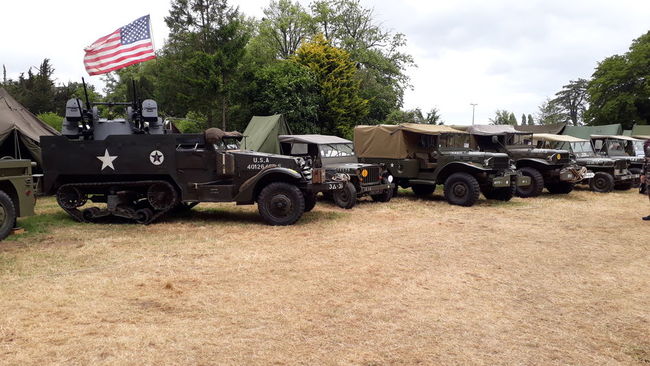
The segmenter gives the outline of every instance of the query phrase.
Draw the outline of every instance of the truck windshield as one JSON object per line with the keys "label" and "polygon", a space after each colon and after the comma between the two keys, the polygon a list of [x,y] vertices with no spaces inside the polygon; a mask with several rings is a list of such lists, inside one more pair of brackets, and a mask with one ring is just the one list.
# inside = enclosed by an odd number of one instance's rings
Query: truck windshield
{"label": "truck windshield", "polygon": [[445,149],[446,148],[469,148],[469,134],[441,134],[438,139],[439,143],[439,148]]}
{"label": "truck windshield", "polygon": [[532,134],[510,134],[506,136],[506,145],[532,145]]}
{"label": "truck windshield", "polygon": [[330,158],[349,157],[354,155],[353,144],[348,144],[343,143],[339,144],[325,144],[319,145],[320,154],[321,158]]}
{"label": "truck windshield", "polygon": [[582,157],[595,156],[591,143],[588,141],[585,141],[581,142],[574,142],[570,143],[571,149],[572,152],[578,157]]}

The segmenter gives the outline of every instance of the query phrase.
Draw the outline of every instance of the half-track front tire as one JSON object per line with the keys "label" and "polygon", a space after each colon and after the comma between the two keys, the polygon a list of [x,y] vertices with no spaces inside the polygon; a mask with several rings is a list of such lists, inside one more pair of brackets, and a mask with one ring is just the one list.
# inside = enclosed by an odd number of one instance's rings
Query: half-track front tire
{"label": "half-track front tire", "polygon": [[355,206],[357,199],[357,191],[353,183],[347,181],[344,185],[343,189],[333,192],[333,199],[336,205],[342,208],[346,209],[350,209]]}
{"label": "half-track front tire", "polygon": [[444,184],[444,195],[449,204],[464,206],[468,207],[474,205],[478,199],[480,194],[480,186],[476,178],[467,173],[458,172],[451,175],[447,178]]}
{"label": "half-track front tire", "polygon": [[15,224],[16,220],[16,211],[13,202],[9,196],[4,192],[0,190],[0,240],[5,239],[11,232]]}
{"label": "half-track front tire", "polygon": [[539,196],[542,192],[544,188],[544,179],[541,173],[537,169],[529,167],[525,167],[520,169],[522,175],[530,177],[531,181],[530,185],[526,186],[517,186],[516,191],[517,196],[524,198],[535,197]]}
{"label": "half-track front tire", "polygon": [[280,226],[291,225],[298,221],[305,210],[305,200],[301,191],[294,185],[282,182],[276,182],[270,184],[263,188],[258,197],[258,210],[263,219],[269,224],[275,226]]}
{"label": "half-track front tire", "polygon": [[610,174],[606,172],[596,172],[593,178],[591,178],[589,186],[592,191],[600,193],[607,193],[612,191],[614,187],[614,177]]}
{"label": "half-track front tire", "polygon": [[317,202],[315,194],[311,193],[311,194],[302,195],[304,196],[305,203],[305,207],[304,212],[310,212],[315,207]]}
{"label": "half-track front tire", "polygon": [[415,184],[411,186],[411,188],[416,196],[421,197],[425,197],[429,196],[435,192],[436,186],[434,185],[419,184]]}
{"label": "half-track front tire", "polygon": [[569,182],[556,182],[554,183],[550,183],[546,185],[546,189],[552,194],[566,194],[570,193],[573,189],[574,188],[574,184]]}

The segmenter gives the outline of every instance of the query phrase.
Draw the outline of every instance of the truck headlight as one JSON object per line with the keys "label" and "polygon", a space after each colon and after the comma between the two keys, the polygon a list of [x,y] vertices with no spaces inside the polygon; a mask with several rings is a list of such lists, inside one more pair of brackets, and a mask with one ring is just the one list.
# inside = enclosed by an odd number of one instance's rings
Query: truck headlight
{"label": "truck headlight", "polygon": [[388,182],[391,183],[392,183],[394,179],[392,175],[389,174],[387,177]]}

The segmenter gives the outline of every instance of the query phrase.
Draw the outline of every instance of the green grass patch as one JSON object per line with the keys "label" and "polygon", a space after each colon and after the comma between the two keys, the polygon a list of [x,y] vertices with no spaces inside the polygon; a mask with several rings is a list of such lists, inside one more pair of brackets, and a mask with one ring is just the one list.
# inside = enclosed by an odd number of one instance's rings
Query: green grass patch
{"label": "green grass patch", "polygon": [[17,235],[11,235],[4,240],[11,241],[17,241],[37,235],[44,234],[50,232],[52,228],[57,227],[79,225],[81,224],[73,219],[63,211],[57,211],[59,212],[47,213],[38,213],[33,216],[18,219],[18,226],[25,229],[25,233]]}

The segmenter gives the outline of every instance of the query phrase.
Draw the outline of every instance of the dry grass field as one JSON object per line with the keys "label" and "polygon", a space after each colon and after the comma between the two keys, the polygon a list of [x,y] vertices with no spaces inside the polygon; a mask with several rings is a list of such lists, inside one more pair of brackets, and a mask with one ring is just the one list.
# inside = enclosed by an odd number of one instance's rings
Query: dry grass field
{"label": "dry grass field", "polygon": [[38,216],[20,221],[28,232],[0,243],[0,364],[159,365],[229,365],[440,365],[461,364],[484,365],[641,365],[650,363],[650,224],[639,219],[650,212],[647,198],[632,191],[601,195],[582,190],[566,196],[550,196],[504,203],[482,200],[474,208],[451,207],[439,195],[420,201],[406,191],[386,205],[365,201],[349,212],[322,202],[293,227],[264,226],[254,207],[204,203],[188,214],[148,226],[115,223],[103,225],[74,223],[49,198],[38,201]]}

